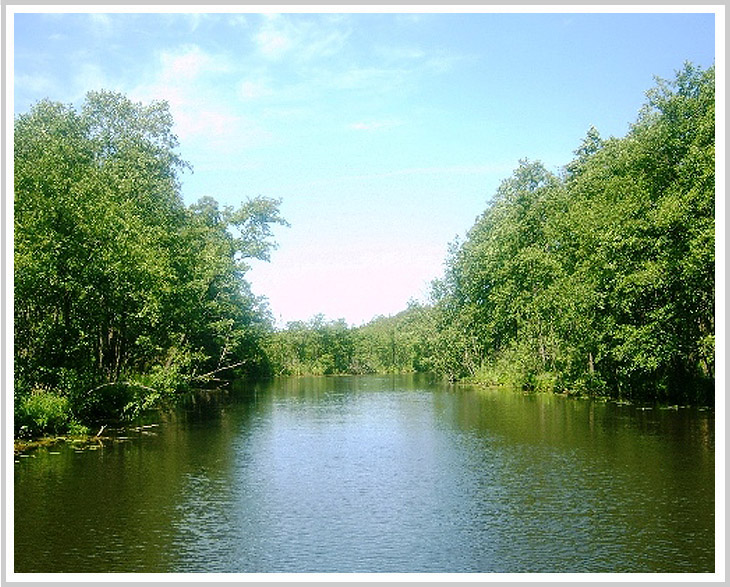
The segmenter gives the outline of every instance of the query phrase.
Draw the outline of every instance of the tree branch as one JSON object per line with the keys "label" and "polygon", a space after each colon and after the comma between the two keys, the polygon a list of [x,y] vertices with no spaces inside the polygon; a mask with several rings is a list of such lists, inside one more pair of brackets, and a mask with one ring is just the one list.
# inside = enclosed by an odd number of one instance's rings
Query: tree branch
{"label": "tree branch", "polygon": [[92,393],[106,387],[121,386],[134,387],[150,391],[157,393],[160,393],[159,390],[133,382],[108,382],[91,389],[86,392],[88,394]]}
{"label": "tree branch", "polygon": [[224,367],[216,369],[207,373],[199,375],[192,379],[200,379],[211,378],[211,376],[222,371],[228,370],[242,365],[248,362],[245,360],[240,362]]}

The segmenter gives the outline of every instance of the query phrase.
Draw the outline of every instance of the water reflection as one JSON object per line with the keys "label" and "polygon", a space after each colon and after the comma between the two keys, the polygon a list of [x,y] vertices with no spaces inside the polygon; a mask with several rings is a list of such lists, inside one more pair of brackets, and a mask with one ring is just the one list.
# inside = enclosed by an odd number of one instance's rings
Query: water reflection
{"label": "water reflection", "polygon": [[159,428],[159,434],[90,451],[40,451],[16,464],[16,571],[323,572],[515,572],[712,571],[714,563],[714,427],[711,413],[688,409],[660,410],[484,389],[443,386],[425,377],[290,378],[242,386],[229,394],[196,403]]}

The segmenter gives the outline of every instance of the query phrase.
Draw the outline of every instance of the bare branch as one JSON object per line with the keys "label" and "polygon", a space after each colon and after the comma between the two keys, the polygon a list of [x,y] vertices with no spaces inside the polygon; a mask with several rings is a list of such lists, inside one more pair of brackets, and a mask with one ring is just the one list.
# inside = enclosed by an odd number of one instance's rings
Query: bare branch
{"label": "bare branch", "polygon": [[87,391],[86,393],[89,394],[104,388],[107,387],[122,386],[133,387],[138,388],[157,393],[160,393],[159,390],[133,382],[108,382]]}
{"label": "bare branch", "polygon": [[216,369],[207,373],[196,376],[194,379],[210,379],[212,375],[227,370],[240,366],[248,362],[245,360],[240,362],[224,367]]}

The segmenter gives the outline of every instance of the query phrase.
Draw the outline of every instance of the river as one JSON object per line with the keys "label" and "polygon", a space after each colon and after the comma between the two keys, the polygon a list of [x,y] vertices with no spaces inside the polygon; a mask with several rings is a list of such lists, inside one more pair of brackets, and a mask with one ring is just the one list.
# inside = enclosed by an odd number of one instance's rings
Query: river
{"label": "river", "polygon": [[237,573],[382,572],[496,573],[549,572],[713,572],[715,563],[714,413],[700,408],[639,406],[467,386],[450,386],[423,376],[367,376],[359,377],[284,378],[255,384],[242,382],[226,396],[200,400],[175,414],[120,432],[115,440],[88,446],[65,444],[16,455],[14,489],[14,572],[233,572]]}

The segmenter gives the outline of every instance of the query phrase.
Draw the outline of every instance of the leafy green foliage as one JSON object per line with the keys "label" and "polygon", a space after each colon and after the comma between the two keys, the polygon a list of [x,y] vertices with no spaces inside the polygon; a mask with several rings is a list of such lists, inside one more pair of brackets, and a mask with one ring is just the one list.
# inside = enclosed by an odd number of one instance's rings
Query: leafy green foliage
{"label": "leafy green foliage", "polygon": [[[265,259],[272,245],[270,224],[285,224],[278,211],[279,202],[261,197],[221,210],[211,197],[187,208],[179,194],[179,174],[189,166],[177,154],[177,144],[167,103],[137,104],[116,93],[91,92],[80,110],[43,100],[15,121],[15,353],[16,399],[22,404],[30,389],[55,390],[83,420],[114,415],[130,405],[149,405],[205,374],[238,367],[251,372],[262,366],[261,340],[271,325],[264,301],[253,296],[244,277],[247,258]],[[139,393],[149,387],[155,392]]]}
{"label": "leafy green foliage", "polygon": [[434,332],[429,308],[412,302],[408,309],[395,316],[376,318],[364,326],[350,329],[343,319],[327,322],[321,314],[306,322],[290,322],[284,330],[269,335],[265,347],[273,373],[279,375],[321,375],[413,372],[418,371],[434,371],[435,367],[430,360],[429,333]]}
{"label": "leafy green foliage", "polygon": [[322,315],[317,315],[307,322],[298,321],[289,323],[286,330],[273,334],[266,343],[266,350],[273,372],[278,375],[301,375],[306,374],[325,375],[349,373],[352,367],[353,355],[353,340],[352,333],[344,320],[327,322]]}
{"label": "leafy green foliage", "polygon": [[45,392],[40,390],[23,397],[15,406],[15,417],[16,427],[19,436],[30,437],[63,433],[68,432],[76,434],[86,433],[86,429],[75,420],[71,413],[70,401],[67,397],[50,392]]}
{"label": "leafy green foliage", "polygon": [[444,317],[438,336],[450,341],[443,349],[452,356],[448,369],[458,376],[532,389],[545,388],[576,393],[608,393],[629,397],[705,401],[711,397],[714,371],[714,70],[702,71],[687,64],[672,83],[659,80],[637,122],[625,138],[602,140],[593,127],[560,177],[552,175],[539,163],[522,162],[511,178],[503,182],[490,206],[474,225],[463,244],[455,246],[448,261],[445,279],[434,287],[436,308]]}

